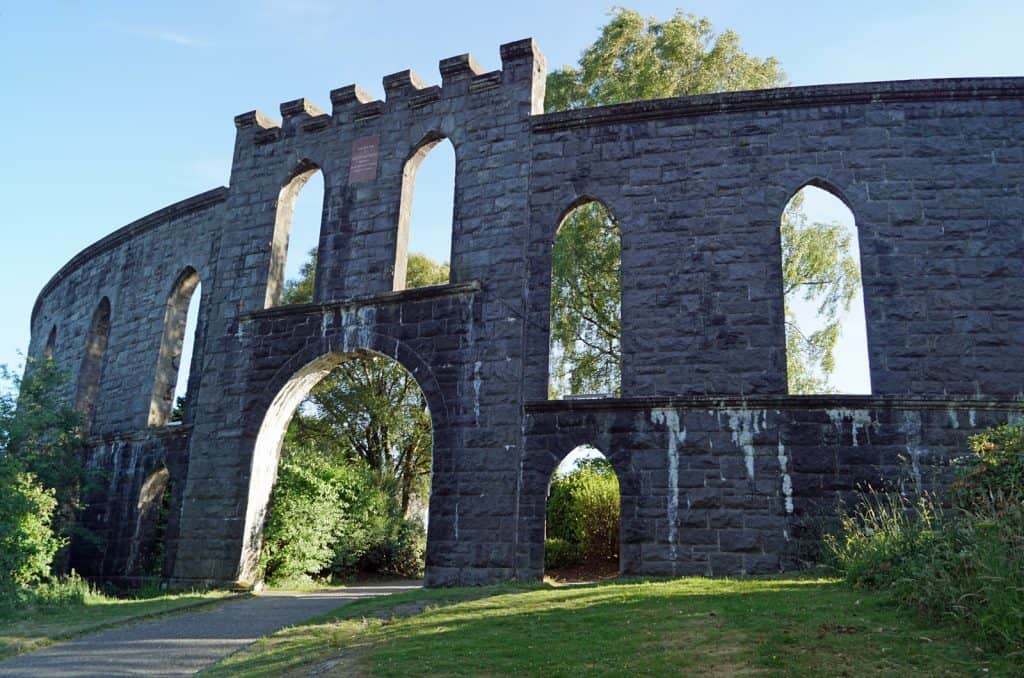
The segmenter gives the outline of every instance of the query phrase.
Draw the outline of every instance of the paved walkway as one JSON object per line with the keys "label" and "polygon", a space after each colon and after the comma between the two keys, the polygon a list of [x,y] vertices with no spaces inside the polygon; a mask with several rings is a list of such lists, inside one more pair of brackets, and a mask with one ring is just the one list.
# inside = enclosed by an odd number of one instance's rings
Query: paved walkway
{"label": "paved walkway", "polygon": [[363,585],[306,593],[271,592],[198,610],[159,618],[101,632],[54,645],[0,662],[0,676],[115,676],[138,675],[165,676],[191,675],[266,635],[322,614],[359,599],[380,596],[418,588],[420,582],[398,582],[389,584]]}

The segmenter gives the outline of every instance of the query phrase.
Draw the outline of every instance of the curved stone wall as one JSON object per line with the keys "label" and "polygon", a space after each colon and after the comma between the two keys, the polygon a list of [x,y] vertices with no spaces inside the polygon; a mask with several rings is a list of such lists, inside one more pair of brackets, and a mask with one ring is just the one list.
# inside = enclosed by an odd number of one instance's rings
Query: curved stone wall
{"label": "curved stone wall", "polygon": [[[90,393],[80,383],[101,355],[90,424],[91,464],[110,478],[92,501],[89,518],[107,540],[104,554],[78,550],[79,569],[100,577],[136,576],[142,483],[161,465],[170,471],[173,516],[162,573],[178,582],[252,582],[266,484],[276,471],[276,442],[260,440],[278,392],[319,357],[368,350],[392,356],[415,375],[431,403],[435,442],[426,581],[436,585],[536,578],[542,567],[544,497],[552,469],[575,445],[590,441],[609,454],[623,485],[622,569],[638,573],[773,571],[796,564],[809,521],[828,514],[857,481],[883,481],[912,490],[944,486],[969,434],[989,424],[1021,418],[1024,376],[1024,78],[939,80],[826,86],[701,96],[542,115],[545,60],[530,39],[502,46],[502,70],[484,74],[468,54],[441,61],[442,86],[426,87],[409,71],[385,77],[386,101],[372,101],[355,85],[332,91],[330,114],[303,99],[282,104],[280,125],[255,111],[239,116],[230,185],[170,206],[116,232],[77,255],[44,288],[33,312],[30,356],[43,356],[55,327],[54,357],[73,373],[74,396]],[[850,207],[859,226],[873,397],[787,397],[779,219],[789,197],[807,183],[830,189]],[[617,216],[622,234],[623,399],[546,402],[551,244],[562,216],[584,199],[599,199]],[[456,162],[451,285],[393,293],[408,165],[441,137],[453,142]],[[175,427],[148,427],[169,297],[188,266],[200,275],[203,293],[185,424]],[[291,201],[303,177],[321,169],[326,185],[314,305],[277,306]],[[106,298],[110,320],[97,329],[95,313]]]}

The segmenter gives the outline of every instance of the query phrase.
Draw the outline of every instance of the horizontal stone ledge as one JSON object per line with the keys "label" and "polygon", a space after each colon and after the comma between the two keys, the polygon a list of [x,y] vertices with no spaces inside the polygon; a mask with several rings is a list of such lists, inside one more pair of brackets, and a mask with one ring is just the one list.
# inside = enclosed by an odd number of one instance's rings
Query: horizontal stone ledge
{"label": "horizontal stone ledge", "polygon": [[339,300],[334,300],[317,303],[295,304],[275,307],[247,313],[240,315],[242,321],[282,317],[304,316],[316,312],[320,313],[337,309],[396,304],[472,294],[479,292],[482,288],[479,281],[469,281],[469,282],[429,286],[374,295],[361,295]]}
{"label": "horizontal stone ledge", "polygon": [[1024,99],[1024,78],[962,78],[928,79],[821,85],[744,91],[650,100],[544,114],[530,118],[533,132],[553,132],[578,128],[649,120],[795,108],[807,108],[854,104],[872,104],[1007,99]]}
{"label": "horizontal stone ledge", "polygon": [[655,409],[701,410],[739,409],[760,410],[867,410],[882,409],[911,410],[931,410],[966,409],[1003,411],[1024,413],[1024,401],[965,396],[810,395],[716,395],[712,396],[659,396],[620,398],[588,398],[557,400],[537,400],[525,402],[525,414],[545,414],[567,412],[594,412],[614,410],[641,411]]}
{"label": "horizontal stone ledge", "polygon": [[59,283],[84,264],[95,257],[172,220],[184,217],[192,213],[199,212],[224,202],[228,196],[228,187],[218,187],[183,200],[160,209],[129,224],[108,235],[79,252],[48,281],[38,296],[33,309],[31,317],[34,322],[43,300]]}
{"label": "horizontal stone ledge", "polygon": [[165,426],[107,432],[88,436],[84,441],[85,446],[92,447],[116,443],[136,443],[169,438],[188,438],[192,432],[192,427],[181,424],[170,424]]}

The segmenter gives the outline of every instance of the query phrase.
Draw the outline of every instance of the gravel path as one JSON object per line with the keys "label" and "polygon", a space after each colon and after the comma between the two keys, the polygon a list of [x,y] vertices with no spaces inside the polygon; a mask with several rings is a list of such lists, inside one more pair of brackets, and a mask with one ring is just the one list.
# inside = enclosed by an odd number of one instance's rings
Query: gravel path
{"label": "gravel path", "polygon": [[397,582],[393,583],[363,585],[305,593],[272,592],[199,610],[159,618],[97,633],[54,645],[0,662],[0,676],[116,676],[139,675],[166,676],[191,675],[266,635],[360,599],[385,595],[418,588],[420,582]]}

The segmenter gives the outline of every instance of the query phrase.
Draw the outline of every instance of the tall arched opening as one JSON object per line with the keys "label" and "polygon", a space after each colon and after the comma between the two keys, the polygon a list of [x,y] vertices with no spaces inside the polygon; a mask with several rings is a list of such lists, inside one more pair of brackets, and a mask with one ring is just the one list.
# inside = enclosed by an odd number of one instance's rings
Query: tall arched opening
{"label": "tall arched opening", "polygon": [[309,286],[307,297],[312,300],[316,299],[316,257],[326,204],[325,181],[320,169],[313,161],[303,160],[296,168],[290,178],[281,189],[278,197],[265,302],[265,309],[290,302],[286,281],[301,279]]}
{"label": "tall arched opening", "polygon": [[395,259],[393,287],[395,291],[450,282],[450,270],[454,209],[456,154],[452,143],[437,132],[425,138],[406,162],[403,171],[402,186]]}
{"label": "tall arched opening", "polygon": [[108,297],[103,297],[94,311],[86,338],[85,350],[78,377],[75,404],[82,417],[83,431],[87,433],[92,425],[103,369],[105,355],[108,343],[111,323],[111,305]]}
{"label": "tall arched opening", "polygon": [[549,399],[576,396],[618,396],[621,391],[621,238],[618,222],[608,208],[597,200],[585,199],[569,211],[560,224],[553,244],[550,301],[549,374],[548,387]]}
{"label": "tall arched opening", "polygon": [[169,517],[171,492],[171,478],[169,470],[161,464],[147,476],[141,487],[136,505],[136,522],[125,573],[130,576],[161,576],[164,571],[164,561],[166,553],[166,534]]}
{"label": "tall arched opening", "polygon": [[55,324],[50,330],[44,349],[43,355],[45,360],[50,360],[54,358],[57,338],[57,328]]}
{"label": "tall arched opening", "polygon": [[620,569],[621,497],[619,480],[612,465],[602,452],[589,445],[582,445],[569,452],[553,473],[550,480],[545,515],[544,576],[563,581],[590,581],[618,576]]}
{"label": "tall arched opening", "polygon": [[375,568],[375,573],[409,576],[423,571],[433,443],[433,426],[426,398],[415,378],[398,361],[371,351],[326,354],[302,367],[275,396],[265,415],[255,444],[239,580],[247,582],[303,576],[329,577]]}
{"label": "tall arched opening", "polygon": [[183,414],[177,403],[187,403],[192,360],[194,354],[202,289],[200,277],[195,268],[187,267],[177,277],[166,302],[162,336],[154,376],[154,383],[148,418],[148,426],[163,426],[172,421],[180,421]]}
{"label": "tall arched opening", "polygon": [[788,390],[790,394],[819,394],[824,393],[871,394],[871,386],[860,262],[858,231],[852,210],[836,188],[822,181],[811,181],[796,192],[783,210],[780,222],[786,337]]}

